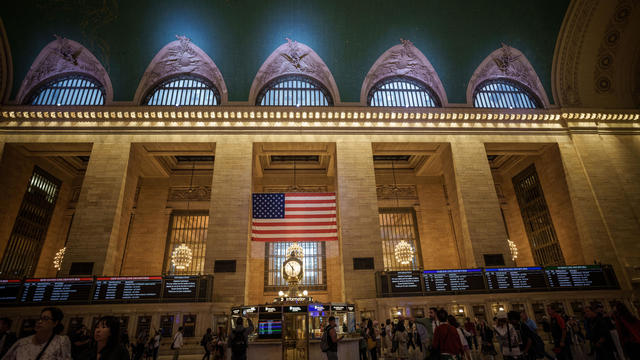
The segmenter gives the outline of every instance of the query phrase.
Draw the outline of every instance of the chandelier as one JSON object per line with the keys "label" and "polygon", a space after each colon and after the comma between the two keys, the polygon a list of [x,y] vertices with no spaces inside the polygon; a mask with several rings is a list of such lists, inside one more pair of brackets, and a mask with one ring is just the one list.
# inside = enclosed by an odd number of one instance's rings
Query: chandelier
{"label": "chandelier", "polygon": [[411,264],[414,255],[414,251],[412,246],[405,240],[401,240],[400,242],[395,245],[394,250],[395,259],[402,265],[407,265]]}
{"label": "chandelier", "polygon": [[[183,237],[179,246],[175,247],[172,253],[171,260],[172,263],[177,270],[183,270],[187,268],[191,264],[193,257],[193,251],[189,246],[184,243],[184,239]],[[189,187],[188,191],[187,202],[187,212],[188,220],[190,217],[189,212],[190,208],[190,204],[191,194],[194,191],[193,186],[193,181],[195,166],[195,161],[193,161]]]}
{"label": "chandelier", "polygon": [[63,260],[66,249],[66,247],[62,247],[64,248],[59,249],[55,255],[53,261],[53,266],[57,271],[61,270],[62,260]]}
{"label": "chandelier", "polygon": [[289,256],[295,257],[301,259],[304,257],[304,249],[296,242],[295,242],[287,248],[286,253]]}
{"label": "chandelier", "polygon": [[516,260],[518,256],[518,252],[517,245],[512,240],[508,239],[507,240],[508,244],[512,259],[514,261]]}

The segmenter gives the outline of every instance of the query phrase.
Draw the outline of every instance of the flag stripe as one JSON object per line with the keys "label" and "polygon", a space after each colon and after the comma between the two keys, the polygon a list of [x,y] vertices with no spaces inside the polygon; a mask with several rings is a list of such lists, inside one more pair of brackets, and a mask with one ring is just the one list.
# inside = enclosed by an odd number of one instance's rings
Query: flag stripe
{"label": "flag stripe", "polygon": [[337,241],[336,200],[335,193],[297,193],[271,194],[253,194],[253,204],[252,237],[254,241]]}

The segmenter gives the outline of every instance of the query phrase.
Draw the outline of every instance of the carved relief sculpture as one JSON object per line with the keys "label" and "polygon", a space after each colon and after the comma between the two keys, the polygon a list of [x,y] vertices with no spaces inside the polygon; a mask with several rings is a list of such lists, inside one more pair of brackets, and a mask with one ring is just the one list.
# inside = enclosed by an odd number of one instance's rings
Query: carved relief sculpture
{"label": "carved relief sculpture", "polygon": [[549,100],[539,79],[534,69],[524,55],[519,50],[502,43],[502,47],[491,53],[478,67],[475,71],[468,85],[467,92],[467,100],[468,104],[473,104],[473,94],[475,90],[480,84],[486,80],[500,78],[505,78],[510,79],[527,87],[542,103],[543,107],[547,108],[549,105]]}
{"label": "carved relief sculpture", "polygon": [[400,39],[400,44],[392,47],[380,56],[369,71],[366,77],[361,90],[361,101],[362,105],[366,104],[367,95],[370,89],[379,81],[386,78],[394,76],[407,76],[418,80],[424,83],[434,91],[444,107],[447,103],[447,97],[441,82],[436,72],[431,64],[423,54],[415,47],[411,41],[404,39]]}
{"label": "carved relief sculpture", "polygon": [[327,66],[317,54],[310,48],[306,45],[287,38],[287,42],[279,47],[268,57],[259,70],[252,84],[249,97],[250,103],[255,103],[259,91],[270,81],[280,76],[287,75],[306,75],[322,83],[330,92],[335,104],[339,102],[339,94],[337,86],[333,77]]}
{"label": "carved relief sculpture", "polygon": [[140,104],[148,91],[153,88],[161,81],[170,77],[182,74],[187,74],[198,75],[207,79],[217,88],[220,94],[222,103],[226,103],[228,99],[227,89],[221,73],[211,58],[185,36],[176,35],[177,40],[171,42],[161,49],[147,68],[141,80],[135,95],[134,100],[135,104]]}
{"label": "carved relief sculpture", "polygon": [[88,75],[96,79],[104,86],[105,94],[105,104],[111,103],[113,96],[113,91],[110,79],[106,71],[102,65],[90,51],[80,44],[72,40],[57,35],[53,35],[57,38],[47,45],[40,53],[32,65],[23,81],[17,96],[17,102],[23,103],[32,90],[48,79],[69,73],[79,73]]}

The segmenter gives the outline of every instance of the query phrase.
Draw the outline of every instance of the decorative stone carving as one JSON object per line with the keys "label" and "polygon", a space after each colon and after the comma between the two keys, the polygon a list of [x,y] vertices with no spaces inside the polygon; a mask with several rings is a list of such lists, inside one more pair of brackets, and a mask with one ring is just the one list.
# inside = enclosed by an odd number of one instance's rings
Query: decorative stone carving
{"label": "decorative stone carving", "polygon": [[598,59],[594,68],[594,85],[596,93],[615,93],[612,80],[615,76],[615,69],[614,64],[616,56],[620,47],[619,43],[621,36],[628,24],[630,16],[634,8],[640,1],[636,0],[619,0],[613,15],[609,21],[606,29],[604,38],[601,41],[598,53]]}
{"label": "decorative stone carving", "polygon": [[113,91],[110,79],[106,71],[102,65],[90,51],[80,44],[72,40],[64,38],[55,34],[56,39],[47,45],[40,53],[32,65],[23,81],[17,96],[18,103],[22,103],[27,100],[25,97],[35,88],[45,81],[51,78],[68,73],[79,73],[88,75],[94,78],[100,82],[104,88],[105,92],[105,103],[107,104],[111,102],[113,98]]}
{"label": "decorative stone carving", "polygon": [[325,185],[297,185],[297,189],[294,191],[292,191],[292,186],[286,185],[267,185],[263,187],[263,192],[268,193],[273,193],[296,192],[327,192],[329,188]]}
{"label": "decorative stone carving", "polygon": [[473,104],[473,94],[475,89],[485,80],[497,78],[507,78],[524,85],[535,94],[538,99],[542,102],[542,106],[546,108],[550,105],[545,91],[534,69],[524,55],[518,50],[502,43],[502,47],[491,53],[478,67],[475,71],[468,85],[467,92],[467,100],[468,104]]}
{"label": "decorative stone carving", "polygon": [[397,195],[398,199],[403,199],[418,200],[417,190],[416,185],[397,185],[394,189],[394,185],[390,184],[384,184],[380,185],[376,185],[377,195],[378,199],[396,199],[396,193],[395,189],[397,188]]}
{"label": "decorative stone carving", "polygon": [[583,50],[587,31],[598,6],[599,0],[574,0],[570,4],[558,38],[552,71],[552,85],[556,101],[560,106],[575,107],[582,105],[579,89],[580,74],[578,74],[582,48]]}
{"label": "decorative stone carving", "polygon": [[377,82],[385,78],[396,76],[405,76],[414,78],[424,83],[432,89],[439,98],[444,107],[448,102],[444,88],[435,70],[431,64],[421,51],[416,48],[411,41],[404,39],[400,39],[401,44],[393,46],[379,57],[369,71],[363,83],[361,91],[361,104],[366,106],[367,96],[369,91]]}
{"label": "decorative stone carving", "polygon": [[177,40],[171,42],[161,49],[148,66],[144,74],[136,91],[133,103],[140,104],[144,101],[144,97],[148,91],[157,85],[157,83],[170,77],[182,74],[189,74],[198,75],[207,79],[217,88],[220,94],[222,103],[226,103],[228,99],[227,89],[221,73],[213,61],[207,54],[194,44],[185,36],[176,35]]}
{"label": "decorative stone carving", "polygon": [[337,86],[333,77],[327,66],[322,60],[311,48],[306,45],[287,38],[287,43],[280,46],[270,55],[260,68],[252,84],[249,97],[250,104],[255,104],[258,93],[267,83],[277,77],[285,75],[293,75],[297,74],[311,77],[322,83],[330,92],[335,105],[340,102],[339,94]]}
{"label": "decorative stone carving", "polygon": [[211,186],[202,186],[190,188],[188,187],[170,187],[168,195],[168,201],[210,201],[211,195]]}

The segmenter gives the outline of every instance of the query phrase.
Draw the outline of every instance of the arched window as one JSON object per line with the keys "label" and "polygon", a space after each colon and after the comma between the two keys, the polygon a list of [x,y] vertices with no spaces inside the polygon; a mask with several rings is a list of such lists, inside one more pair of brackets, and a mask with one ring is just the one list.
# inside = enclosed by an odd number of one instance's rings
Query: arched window
{"label": "arched window", "polygon": [[105,91],[103,86],[96,80],[86,75],[74,74],[68,74],[61,77],[57,77],[47,82],[35,90],[28,99],[27,104],[34,105],[50,105],[54,106],[75,105],[104,105],[105,101]]}
{"label": "arched window", "polygon": [[533,94],[522,85],[514,81],[506,79],[491,79],[483,82],[475,89],[473,97],[474,107],[481,108],[506,108],[510,109],[517,108],[527,108],[529,109],[541,107],[540,102]]}
{"label": "arched window", "polygon": [[367,102],[368,106],[381,107],[440,107],[441,103],[432,90],[420,81],[406,77],[394,76],[394,77],[383,79],[376,83],[370,90],[367,97]]}
{"label": "arched window", "polygon": [[172,77],[161,82],[145,97],[144,105],[182,106],[215,106],[220,104],[220,96],[218,91],[211,82],[202,77],[190,75],[181,75],[176,77]]}
{"label": "arched window", "polygon": [[256,105],[263,106],[333,106],[333,100],[329,92],[321,83],[310,77],[299,75],[285,75],[272,80],[264,86],[257,96]]}

